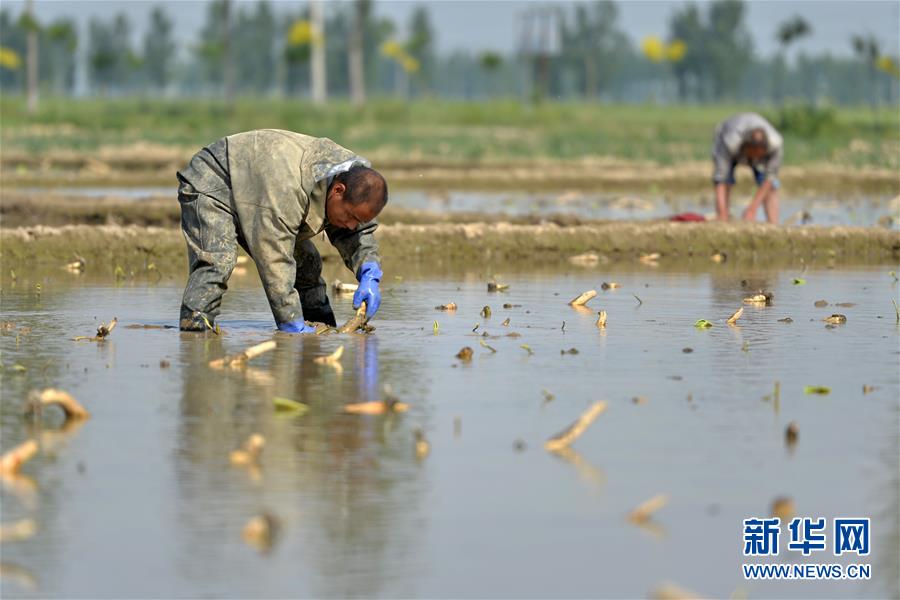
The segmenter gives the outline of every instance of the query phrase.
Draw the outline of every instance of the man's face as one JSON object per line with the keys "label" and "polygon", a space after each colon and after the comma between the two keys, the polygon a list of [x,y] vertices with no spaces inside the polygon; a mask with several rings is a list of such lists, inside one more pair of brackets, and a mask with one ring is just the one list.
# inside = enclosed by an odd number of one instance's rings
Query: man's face
{"label": "man's face", "polygon": [[329,223],[340,228],[355,230],[361,223],[365,223],[375,218],[380,211],[373,208],[374,203],[366,202],[356,205],[352,205],[343,198],[347,187],[342,183],[338,182],[333,184],[326,198],[326,217]]}

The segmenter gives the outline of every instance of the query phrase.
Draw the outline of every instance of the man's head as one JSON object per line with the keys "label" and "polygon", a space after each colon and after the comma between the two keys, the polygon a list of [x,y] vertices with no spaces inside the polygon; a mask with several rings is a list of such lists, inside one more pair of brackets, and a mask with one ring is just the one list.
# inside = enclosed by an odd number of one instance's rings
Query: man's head
{"label": "man's head", "polygon": [[758,161],[764,158],[768,153],[768,140],[765,130],[761,128],[757,128],[750,131],[746,136],[743,142],[741,149],[742,154],[750,161]]}
{"label": "man's head", "polygon": [[373,220],[387,204],[388,192],[386,181],[377,171],[363,166],[353,166],[347,171],[336,175],[327,192],[325,207],[327,220],[337,228],[356,229],[358,225]]}

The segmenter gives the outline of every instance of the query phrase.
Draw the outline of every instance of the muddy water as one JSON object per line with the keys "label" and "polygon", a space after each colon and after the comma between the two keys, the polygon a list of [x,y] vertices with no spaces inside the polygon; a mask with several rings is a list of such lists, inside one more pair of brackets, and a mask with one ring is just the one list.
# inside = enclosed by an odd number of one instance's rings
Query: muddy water
{"label": "muddy water", "polygon": [[[551,193],[506,191],[502,192],[459,190],[443,191],[399,189],[391,192],[391,206],[442,213],[467,212],[480,212],[511,217],[530,215],[573,215],[584,219],[637,220],[666,218],[680,212],[694,212],[700,214],[713,214],[715,210],[712,192],[685,196],[671,196],[658,193],[629,195],[573,191]],[[889,196],[833,197],[823,195],[799,196],[787,191],[781,198],[781,219],[793,224],[842,225],[867,226],[882,224],[888,219],[893,227],[900,227],[900,205]],[[104,197],[135,200],[174,195],[174,188],[159,187],[109,188],[82,187],[78,188],[54,188],[53,193],[76,197]],[[732,212],[736,218],[749,201],[752,188],[742,187],[733,193]],[[47,193],[47,188],[27,188],[35,194]],[[757,218],[764,220],[764,213],[761,208]]]}
{"label": "muddy water", "polygon": [[[3,597],[194,597],[373,596],[642,597],[664,580],[712,597],[881,597],[898,595],[898,340],[891,298],[899,293],[884,270],[808,271],[803,286],[791,285],[798,272],[661,272],[650,269],[609,274],[599,271],[507,273],[508,293],[487,294],[482,274],[462,271],[388,279],[374,335],[324,338],[277,336],[277,349],[236,372],[211,372],[206,361],[271,337],[271,317],[254,275],[235,277],[224,306],[221,338],[127,325],[175,325],[181,290],[177,282],[120,286],[57,275],[20,275],[14,287],[4,281],[3,318],[32,331],[6,330],[2,336],[2,450],[38,434],[45,450],[23,468],[23,477],[3,481],[3,523],[31,515],[39,527],[33,539],[3,545]],[[742,518],[767,515],[773,498],[791,496],[801,517],[872,517],[871,582],[745,582],[741,576]],[[29,430],[18,415],[27,390],[47,386],[67,389],[93,413],[82,427],[60,432],[51,418],[41,431]],[[598,399],[609,400],[609,408],[564,456],[547,454],[541,444]],[[385,383],[412,408],[393,418],[344,415],[343,403],[380,398]],[[241,529],[251,515],[269,511],[280,524],[273,547],[263,555],[241,541]],[[228,465],[228,454],[254,431],[267,437],[259,472]],[[723,323],[748,293],[740,284],[744,278],[777,294],[774,307],[748,307],[736,328]],[[578,293],[613,279],[623,287],[601,293],[588,306],[610,314],[606,331],[595,328],[596,312],[579,312],[565,304]],[[624,517],[637,504],[661,492],[671,501],[642,528]],[[69,341],[115,315],[120,325],[103,344]],[[274,395],[309,403],[309,413],[287,418],[272,412]],[[807,559],[783,547],[772,562],[856,563],[821,552]],[[413,450],[413,430],[419,426],[431,444],[431,453],[419,461]],[[345,347],[341,372],[311,359]],[[784,427],[793,420],[799,425],[799,442],[791,451],[784,444]],[[847,324],[827,329],[821,319],[835,311],[848,315]],[[803,395],[807,384],[832,387],[827,396]],[[476,351],[470,364],[453,357],[466,344]],[[434,311],[434,305],[452,301],[460,306],[455,314]],[[334,301],[340,319],[350,313],[349,297]],[[813,306],[819,300],[857,303],[847,308]],[[715,322],[711,330],[694,329],[699,317]],[[489,320],[479,316],[484,304],[493,308]],[[766,399],[779,380],[781,397]]]}
{"label": "muddy water", "polygon": [[[391,196],[397,206],[440,212],[489,212],[512,216],[533,215],[573,215],[588,219],[635,220],[667,218],[677,213],[690,212],[701,214],[715,214],[712,192],[685,196],[639,193],[632,195],[617,195],[572,191],[557,193],[474,192],[454,191],[442,193],[423,191],[400,191]],[[823,196],[796,196],[788,192],[782,195],[780,212],[782,220],[791,219],[792,224],[811,223],[822,225],[846,225],[867,226],[877,224],[882,217],[889,216],[897,222],[900,208],[887,197],[838,198]],[[740,188],[732,194],[732,214],[737,218],[750,199],[750,188]],[[757,218],[764,220],[764,213],[761,208]]]}

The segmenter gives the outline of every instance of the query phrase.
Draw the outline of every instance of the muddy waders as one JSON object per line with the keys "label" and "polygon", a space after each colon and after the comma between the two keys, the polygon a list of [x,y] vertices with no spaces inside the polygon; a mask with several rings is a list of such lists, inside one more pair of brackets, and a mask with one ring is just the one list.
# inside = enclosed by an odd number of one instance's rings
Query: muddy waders
{"label": "muddy waders", "polygon": [[325,202],[329,183],[335,174],[356,164],[369,166],[369,162],[329,140],[280,130],[259,130],[228,136],[202,149],[178,175],[183,232],[188,246],[189,276],[181,307],[180,326],[182,330],[205,330],[213,326],[236,261],[238,247],[243,248],[256,264],[276,325],[280,326],[305,320],[336,324],[321,273],[322,259],[310,238],[324,232],[349,269],[356,275],[364,263],[379,262],[378,249],[373,235],[378,222],[360,224],[355,231],[336,228],[325,219]]}
{"label": "muddy waders", "polygon": [[[180,329],[187,331],[203,331],[214,325],[229,278],[235,266],[239,246],[247,250],[246,245],[237,232],[235,219],[228,206],[210,196],[196,192],[189,183],[183,182],[178,190],[182,213],[182,228],[188,247],[189,278],[184,292],[180,314]],[[312,241],[307,239],[295,243],[296,274],[294,283],[305,319],[336,326],[335,317],[326,292],[326,284],[321,275],[323,263],[320,255]]]}

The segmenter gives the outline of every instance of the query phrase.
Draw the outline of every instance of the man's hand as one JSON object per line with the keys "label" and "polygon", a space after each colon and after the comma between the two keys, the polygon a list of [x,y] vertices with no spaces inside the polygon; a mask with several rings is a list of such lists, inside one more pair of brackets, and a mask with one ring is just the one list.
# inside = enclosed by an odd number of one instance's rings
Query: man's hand
{"label": "man's hand", "polygon": [[277,326],[280,331],[290,333],[310,334],[316,332],[316,327],[308,326],[304,320],[299,320],[278,324]]}
{"label": "man's hand", "polygon": [[757,191],[747,207],[742,214],[742,218],[746,221],[756,221],[759,207],[767,197],[772,190],[772,182],[766,178],[763,174],[757,177],[758,185]]}
{"label": "man's hand", "polygon": [[377,311],[380,305],[381,295],[379,287],[380,281],[383,275],[381,268],[377,262],[366,262],[360,267],[359,281],[359,285],[353,297],[353,308],[359,308],[362,302],[366,302],[367,310],[366,318],[371,318]]}

